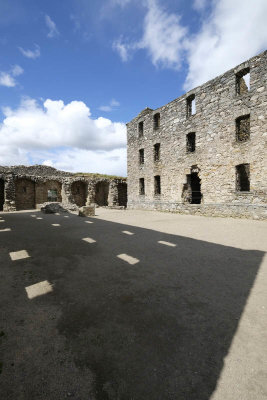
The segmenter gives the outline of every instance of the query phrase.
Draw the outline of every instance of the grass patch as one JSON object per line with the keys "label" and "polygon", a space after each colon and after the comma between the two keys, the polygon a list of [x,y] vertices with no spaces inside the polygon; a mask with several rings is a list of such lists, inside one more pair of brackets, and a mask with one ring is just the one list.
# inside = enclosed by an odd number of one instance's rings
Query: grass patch
{"label": "grass patch", "polygon": [[101,178],[113,180],[114,179],[119,179],[126,180],[126,177],[117,176],[113,175],[102,174],[96,173],[86,173],[78,172],[73,175],[75,176],[89,177],[93,179]]}

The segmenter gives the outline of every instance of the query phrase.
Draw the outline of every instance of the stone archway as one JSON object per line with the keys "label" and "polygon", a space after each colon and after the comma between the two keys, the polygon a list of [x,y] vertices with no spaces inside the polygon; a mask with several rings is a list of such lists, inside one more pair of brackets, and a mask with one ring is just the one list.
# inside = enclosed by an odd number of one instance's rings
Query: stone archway
{"label": "stone archway", "polygon": [[109,185],[109,182],[107,181],[100,181],[99,183],[98,181],[95,187],[95,203],[100,206],[107,206],[108,204]]}
{"label": "stone archway", "polygon": [[38,204],[42,204],[46,202],[62,202],[62,193],[61,195],[62,189],[62,183],[54,180],[49,180],[45,182],[41,182],[36,185],[36,203]]}
{"label": "stone archway", "polygon": [[30,179],[20,178],[15,181],[15,198],[16,210],[27,210],[34,209],[35,207],[35,182],[31,181]]}
{"label": "stone archway", "polygon": [[3,211],[3,208],[5,200],[4,187],[5,189],[5,183],[3,179],[0,179],[0,211]]}
{"label": "stone archway", "polygon": [[77,206],[81,207],[86,205],[87,193],[87,185],[85,182],[81,181],[75,181],[77,182],[73,182],[71,186],[71,191],[73,198],[74,201]]}

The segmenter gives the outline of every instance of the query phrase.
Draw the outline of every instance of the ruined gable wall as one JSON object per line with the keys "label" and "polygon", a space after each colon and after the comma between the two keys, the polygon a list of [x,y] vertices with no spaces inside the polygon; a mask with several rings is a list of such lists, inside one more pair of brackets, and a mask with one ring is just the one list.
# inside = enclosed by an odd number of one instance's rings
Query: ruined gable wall
{"label": "ruined gable wall", "polygon": [[[128,207],[135,208],[162,209],[202,213],[215,214],[244,216],[262,214],[262,207],[266,206],[266,178],[267,174],[266,155],[266,137],[267,125],[266,121],[267,89],[267,76],[266,65],[267,51],[195,89],[166,105],[154,111],[147,109],[134,119],[127,126],[128,148]],[[183,205],[182,193],[186,178],[194,164],[198,166],[201,181],[202,201],[201,206],[189,205]],[[244,163],[250,163],[250,183],[251,189],[249,193],[236,192],[236,176],[235,166]],[[236,142],[236,118],[250,113],[250,139],[245,142]],[[241,70],[250,67],[250,91],[239,95],[236,92],[236,73]],[[186,98],[195,93],[196,103],[196,114],[188,118],[186,114]],[[186,149],[186,135],[191,132],[196,132],[196,151],[189,154]],[[161,175],[161,196],[154,196],[154,175]],[[160,142],[160,162],[154,162],[153,145]],[[157,130],[153,129],[153,114],[160,112],[160,126]],[[145,196],[139,195],[139,178],[145,178]],[[142,138],[138,139],[138,125],[139,121],[144,121],[144,134]],[[139,166],[138,153],[140,148],[144,148],[144,164]]]}

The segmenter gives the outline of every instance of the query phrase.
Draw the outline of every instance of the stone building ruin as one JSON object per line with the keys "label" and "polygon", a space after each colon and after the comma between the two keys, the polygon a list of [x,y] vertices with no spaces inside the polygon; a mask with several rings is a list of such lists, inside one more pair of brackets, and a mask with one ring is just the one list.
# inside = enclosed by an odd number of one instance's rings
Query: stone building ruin
{"label": "stone building ruin", "polygon": [[127,203],[127,186],[126,179],[121,178],[113,179],[97,177],[97,178],[60,171],[48,166],[37,165],[28,167],[24,166],[0,167],[0,211],[12,211],[36,209],[42,204],[48,202],[60,202],[68,209],[73,209],[87,205],[94,204],[101,206],[118,207],[126,207]]}
{"label": "stone building ruin", "polygon": [[267,50],[249,60],[163,106],[155,110],[146,108],[127,125],[128,157],[128,208],[153,209],[173,211],[191,214],[259,218],[267,218],[267,159],[266,155],[267,133]]}

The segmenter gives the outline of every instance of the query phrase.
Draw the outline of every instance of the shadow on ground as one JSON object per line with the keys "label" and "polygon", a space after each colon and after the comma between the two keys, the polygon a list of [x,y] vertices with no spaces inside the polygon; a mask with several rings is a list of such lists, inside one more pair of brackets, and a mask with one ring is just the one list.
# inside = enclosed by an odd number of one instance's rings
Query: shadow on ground
{"label": "shadow on ground", "polygon": [[[84,394],[82,390],[83,380],[75,386],[73,398],[84,400],[91,398],[105,400],[208,400],[214,390],[230,346],[263,256],[261,251],[247,251],[183,237],[92,218],[92,224],[87,224],[83,218],[45,215],[40,222],[24,213],[10,215],[5,214],[6,226],[10,227],[12,231],[0,233],[1,291],[6,301],[0,308],[5,322],[3,329],[8,329],[14,354],[18,353],[20,348],[12,334],[12,323],[23,320],[26,325],[32,309],[42,310],[46,307],[59,309],[55,331],[44,333],[49,336],[49,346],[53,349],[57,336],[64,337],[65,349],[69,351],[81,375],[89,369],[93,375],[93,390]],[[46,368],[55,368],[46,361],[43,353],[39,376],[34,380],[31,365],[35,364],[34,354],[40,354],[38,341],[32,350],[31,357],[22,357],[20,365],[21,371],[13,372],[15,367],[8,364],[5,373],[5,348],[3,352],[3,399],[53,399],[53,388]],[[47,279],[53,286],[53,293],[28,300],[24,287]],[[11,263],[8,253],[26,248],[32,258]],[[45,313],[37,329],[41,340],[47,320],[49,313]],[[131,265],[116,256],[126,254],[139,260],[137,264]],[[29,328],[23,331],[24,341],[30,341],[34,331]],[[17,395],[20,387],[26,387],[25,397]],[[40,375],[47,377],[45,386],[39,385]],[[15,376],[15,387],[11,391],[9,378]],[[67,371],[65,379],[72,384],[73,375]],[[158,240],[173,243],[176,247],[159,244]],[[83,241],[86,236],[97,241],[91,244]],[[55,221],[61,223],[60,227],[51,227]],[[121,231],[131,231],[134,235],[126,235]],[[43,394],[33,388],[34,383]],[[50,373],[55,376],[60,370]]]}

